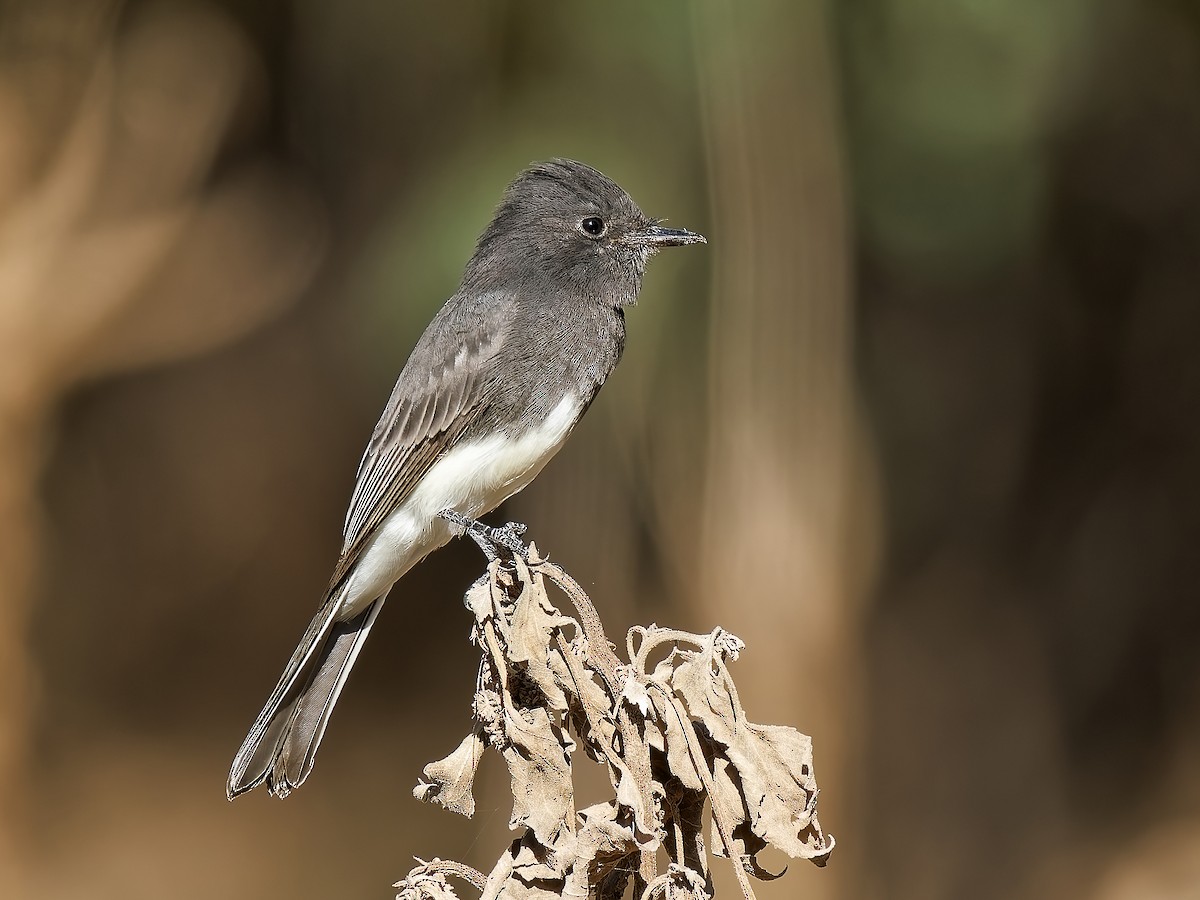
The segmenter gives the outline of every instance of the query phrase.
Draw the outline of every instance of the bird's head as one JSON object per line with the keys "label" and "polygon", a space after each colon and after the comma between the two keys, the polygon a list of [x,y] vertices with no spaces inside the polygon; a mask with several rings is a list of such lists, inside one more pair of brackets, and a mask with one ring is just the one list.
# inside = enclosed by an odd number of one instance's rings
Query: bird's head
{"label": "bird's head", "polygon": [[574,160],[557,159],[531,166],[515,178],[479,241],[464,278],[495,285],[510,280],[518,283],[506,285],[519,288],[521,283],[545,280],[617,307],[635,303],[647,259],[661,248],[706,242],[704,237],[688,230],[667,228],[645,215],[624,189],[596,169]]}

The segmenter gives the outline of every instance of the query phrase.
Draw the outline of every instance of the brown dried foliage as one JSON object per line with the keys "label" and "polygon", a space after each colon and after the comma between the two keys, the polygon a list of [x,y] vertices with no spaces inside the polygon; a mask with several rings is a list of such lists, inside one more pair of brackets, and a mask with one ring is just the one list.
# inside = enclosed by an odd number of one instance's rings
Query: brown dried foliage
{"label": "brown dried foliage", "polygon": [[[521,831],[488,876],[462,864],[437,860],[422,863],[397,884],[399,900],[443,900],[457,896],[445,876],[461,877],[480,891],[484,900],[588,896],[608,900],[623,897],[632,878],[634,898],[708,898],[714,895],[702,823],[706,801],[710,812],[712,853],[732,859],[745,898],[754,896],[749,878],[774,879],[756,860],[767,845],[823,866],[835,843],[818,825],[810,738],[789,727],[756,725],[747,720],[727,664],[744,649],[740,639],[718,627],[706,636],[652,626],[632,628],[627,637],[627,664],[619,660],[586,593],[561,568],[539,557],[532,544],[527,559],[494,560],[465,596],[476,621],[471,637],[483,654],[474,704],[475,727],[452,754],[426,767],[413,795],[467,816],[474,815],[473,782],[483,751],[489,746],[505,757],[514,801],[510,827]],[[578,749],[607,768],[615,799],[576,811],[571,765]],[[547,580],[557,586],[574,606],[576,617],[564,615],[549,599]],[[658,873],[660,850],[670,859],[666,872]]]}

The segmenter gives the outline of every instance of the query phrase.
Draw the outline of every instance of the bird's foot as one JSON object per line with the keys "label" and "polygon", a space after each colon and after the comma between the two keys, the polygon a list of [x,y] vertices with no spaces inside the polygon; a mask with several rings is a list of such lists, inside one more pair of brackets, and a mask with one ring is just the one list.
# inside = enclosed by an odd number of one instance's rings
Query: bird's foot
{"label": "bird's foot", "polygon": [[522,542],[521,537],[527,529],[522,523],[510,522],[500,527],[489,526],[451,509],[440,511],[439,516],[447,521],[456,535],[470,537],[480,548],[490,562],[500,559],[506,554],[512,557],[518,557],[528,563],[529,557],[528,547]]}

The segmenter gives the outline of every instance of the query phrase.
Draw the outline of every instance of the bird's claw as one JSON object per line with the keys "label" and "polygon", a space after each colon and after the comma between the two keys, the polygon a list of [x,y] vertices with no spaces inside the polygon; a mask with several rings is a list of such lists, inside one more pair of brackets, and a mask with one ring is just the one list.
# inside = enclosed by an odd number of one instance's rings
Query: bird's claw
{"label": "bird's claw", "polygon": [[451,509],[440,511],[439,516],[448,522],[456,536],[466,536],[471,538],[480,548],[490,562],[500,559],[503,555],[499,550],[504,550],[510,555],[529,562],[528,547],[521,541],[521,537],[527,529],[523,523],[510,522],[500,527],[489,526]]}
{"label": "bird's claw", "polygon": [[519,556],[528,563],[528,547],[522,542],[521,537],[527,529],[523,523],[509,522],[503,526],[496,528],[488,528],[488,536],[494,544],[503,547],[515,556]]}

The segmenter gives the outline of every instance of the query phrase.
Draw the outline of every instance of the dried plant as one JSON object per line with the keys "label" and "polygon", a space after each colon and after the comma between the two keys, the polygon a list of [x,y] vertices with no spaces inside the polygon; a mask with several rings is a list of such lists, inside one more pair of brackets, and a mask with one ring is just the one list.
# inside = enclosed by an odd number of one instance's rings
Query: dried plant
{"label": "dried plant", "polygon": [[[632,880],[634,898],[708,898],[714,895],[702,825],[706,801],[710,809],[712,853],[732,859],[745,898],[754,897],[748,875],[764,880],[778,877],[760,867],[756,855],[768,845],[823,866],[835,843],[818,825],[810,738],[789,727],[756,725],[747,720],[727,664],[744,649],[740,639],[718,627],[706,636],[653,626],[632,628],[626,637],[627,663],[620,662],[586,593],[562,569],[519,543],[520,525],[496,530],[470,523],[466,531],[490,556],[488,571],[466,593],[466,604],[476,618],[471,639],[483,652],[473,706],[476,726],[451,755],[426,766],[413,795],[469,817],[474,814],[473,780],[487,746],[502,754],[509,768],[514,805],[509,827],[522,831],[487,876],[458,862],[422,861],[398,885],[398,900],[443,900],[457,896],[445,876],[459,876],[481,892],[483,899],[570,897],[620,898]],[[576,811],[571,767],[578,749],[607,769],[614,792],[613,799]],[[551,602],[546,582],[554,584],[572,604],[577,617],[566,616]],[[658,872],[660,850],[670,859],[666,872]]]}

